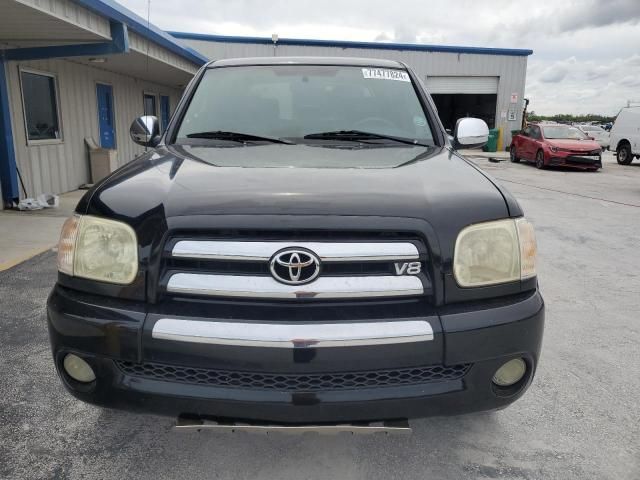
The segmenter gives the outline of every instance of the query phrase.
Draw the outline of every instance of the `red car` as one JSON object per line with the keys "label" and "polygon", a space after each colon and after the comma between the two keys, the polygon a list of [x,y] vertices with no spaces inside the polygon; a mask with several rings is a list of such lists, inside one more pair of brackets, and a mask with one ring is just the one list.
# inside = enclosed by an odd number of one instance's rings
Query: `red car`
{"label": "red car", "polygon": [[536,167],[540,169],[550,166],[562,166],[594,171],[602,168],[602,150],[599,144],[575,127],[557,124],[529,124],[524,130],[513,136],[510,148],[510,160],[515,163],[521,160],[535,162]]}

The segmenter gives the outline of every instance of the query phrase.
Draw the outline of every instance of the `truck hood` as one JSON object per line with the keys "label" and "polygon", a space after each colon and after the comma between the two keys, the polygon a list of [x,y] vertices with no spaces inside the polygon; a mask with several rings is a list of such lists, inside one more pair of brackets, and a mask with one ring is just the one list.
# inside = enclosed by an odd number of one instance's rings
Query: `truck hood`
{"label": "truck hood", "polygon": [[[209,216],[218,229],[224,224],[220,216],[275,215],[317,216],[317,227],[322,228],[322,216],[385,217],[413,218],[428,222],[435,231],[455,236],[460,229],[468,224],[520,214],[516,203],[511,201],[511,213],[502,193],[487,176],[448,148],[411,146],[371,148],[332,148],[304,145],[269,145],[224,148],[181,146],[160,147],[126,165],[99,184],[78,207],[79,212],[119,219],[133,226],[139,237],[160,236],[171,226],[171,218],[188,228],[202,228],[202,216]],[[188,219],[198,216],[200,222],[189,227]]]}

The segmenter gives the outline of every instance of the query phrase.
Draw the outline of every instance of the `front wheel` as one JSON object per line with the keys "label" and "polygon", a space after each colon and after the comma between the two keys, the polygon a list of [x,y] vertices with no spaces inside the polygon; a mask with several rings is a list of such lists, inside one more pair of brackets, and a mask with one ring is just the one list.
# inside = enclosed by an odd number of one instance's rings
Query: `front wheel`
{"label": "front wheel", "polygon": [[536,168],[540,169],[544,169],[545,168],[544,157],[544,152],[541,150],[539,150],[536,155],[536,159],[535,162]]}
{"label": "front wheel", "polygon": [[626,165],[630,164],[633,158],[630,145],[626,143],[619,146],[616,153],[617,162],[621,165]]}
{"label": "front wheel", "polygon": [[517,156],[516,148],[513,144],[510,148],[510,161],[513,163],[519,163],[520,159]]}

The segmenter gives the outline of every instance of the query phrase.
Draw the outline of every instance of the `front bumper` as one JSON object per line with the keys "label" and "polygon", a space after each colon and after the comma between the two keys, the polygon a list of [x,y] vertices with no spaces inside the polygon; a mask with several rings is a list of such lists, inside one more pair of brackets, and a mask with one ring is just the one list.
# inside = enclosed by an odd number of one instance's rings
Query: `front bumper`
{"label": "front bumper", "polygon": [[[537,291],[493,301],[461,304],[440,309],[429,321],[433,326],[438,359],[433,352],[413,361],[416,366],[428,358],[428,363],[446,366],[470,365],[462,377],[420,383],[333,389],[309,389],[247,388],[241,385],[217,385],[177,382],[170,379],[139,375],[122,368],[123,362],[129,365],[144,365],[152,361],[168,365],[203,367],[202,362],[221,363],[228,369],[282,372],[303,372],[315,368],[328,371],[381,369],[387,353],[404,367],[411,366],[411,357],[422,349],[432,348],[427,342],[399,345],[390,350],[383,346],[343,348],[262,349],[249,351],[252,347],[193,345],[190,349],[179,351],[173,342],[149,343],[148,334],[159,315],[147,313],[145,304],[134,304],[81,293],[56,286],[48,301],[49,330],[56,367],[67,389],[79,399],[102,406],[169,415],[191,414],[286,423],[311,423],[408,418],[454,414],[503,408],[520,397],[532,381],[538,362],[544,323],[544,302]],[[511,389],[498,390],[490,381],[497,368],[510,358],[524,358],[529,369],[522,381]],[[71,351],[89,362],[96,372],[97,381],[87,386],[74,382],[61,368],[63,357]],[[243,361],[256,351],[268,352],[254,361]],[[350,352],[354,352],[353,362],[347,364]],[[230,350],[234,356],[221,358]],[[209,357],[197,356],[204,351]],[[236,364],[229,364],[230,357]]]}
{"label": "front bumper", "polygon": [[592,158],[576,155],[557,155],[557,154],[550,157],[549,162],[549,166],[560,166],[588,170],[596,170],[602,167],[602,159],[600,155],[598,158]]}

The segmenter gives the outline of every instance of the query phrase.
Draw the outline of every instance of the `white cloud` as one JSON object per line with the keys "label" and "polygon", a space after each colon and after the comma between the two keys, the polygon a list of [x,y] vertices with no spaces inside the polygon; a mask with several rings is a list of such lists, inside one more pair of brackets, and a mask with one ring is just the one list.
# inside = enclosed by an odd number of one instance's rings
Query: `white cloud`
{"label": "white cloud", "polygon": [[557,83],[561,81],[566,77],[569,72],[569,70],[565,67],[557,63],[545,69],[540,76],[540,81],[547,83]]}
{"label": "white cloud", "polygon": [[[607,61],[579,60],[574,57],[554,62],[537,59],[532,59],[528,73],[527,84],[525,95],[531,99],[531,108],[538,113],[550,114],[557,113],[598,113],[614,115],[630,99],[637,98],[637,92],[640,85],[640,62],[637,54],[624,58],[613,58]],[[565,73],[560,81],[549,83],[555,73],[559,77],[559,71]]]}
{"label": "white cloud", "polygon": [[596,67],[588,69],[585,73],[587,80],[595,80],[601,78],[608,77],[610,73],[610,67],[600,65]]}
{"label": "white cloud", "polygon": [[627,75],[618,81],[619,84],[623,86],[633,87],[640,86],[640,76],[636,75]]}

